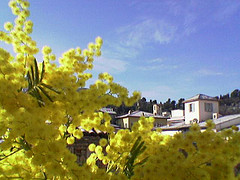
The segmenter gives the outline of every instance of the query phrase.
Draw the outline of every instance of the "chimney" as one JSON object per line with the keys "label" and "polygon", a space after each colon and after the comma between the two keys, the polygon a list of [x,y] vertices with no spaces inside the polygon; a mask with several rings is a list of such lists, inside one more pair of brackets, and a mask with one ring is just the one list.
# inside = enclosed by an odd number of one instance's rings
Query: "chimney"
{"label": "chimney", "polygon": [[161,109],[160,105],[156,104],[154,104],[153,107],[153,114],[156,115],[161,115],[162,111],[161,113]]}
{"label": "chimney", "polygon": [[217,113],[213,113],[212,118],[214,120],[219,118],[219,114]]}

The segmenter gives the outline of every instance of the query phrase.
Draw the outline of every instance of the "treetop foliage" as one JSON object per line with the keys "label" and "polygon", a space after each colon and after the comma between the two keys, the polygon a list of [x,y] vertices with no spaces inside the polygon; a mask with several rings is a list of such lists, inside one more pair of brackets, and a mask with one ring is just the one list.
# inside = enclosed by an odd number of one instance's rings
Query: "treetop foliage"
{"label": "treetop foliage", "polygon": [[[99,37],[84,50],[77,48],[68,50],[58,59],[59,65],[55,63],[56,56],[52,52],[51,48],[47,46],[42,47],[43,60],[39,60],[35,57],[39,50],[37,43],[30,37],[33,27],[33,22],[29,18],[29,2],[24,0],[13,0],[8,3],[16,17],[14,22],[7,22],[4,26],[5,30],[0,31],[0,40],[12,45],[15,56],[0,47],[0,152],[0,179],[112,179],[192,179],[231,179],[238,178],[240,158],[240,133],[235,128],[216,133],[211,129],[215,126],[211,121],[207,122],[208,129],[202,133],[197,123],[193,125],[187,134],[178,133],[172,137],[161,134],[161,130],[152,131],[154,119],[142,117],[133,125],[132,129],[121,129],[116,133],[110,123],[111,118],[109,114],[100,112],[100,109],[109,105],[119,106],[123,103],[127,106],[131,106],[140,99],[140,92],[134,92],[130,97],[127,89],[114,82],[112,76],[107,73],[101,73],[96,82],[85,88],[86,82],[93,76],[85,70],[92,70],[94,57],[101,55],[101,47],[104,41]],[[69,151],[66,145],[73,144],[76,139],[81,139],[84,135],[81,129],[107,132],[108,138],[101,138],[98,144],[90,144],[89,149],[92,153],[84,165],[76,164],[77,156]],[[97,161],[101,161],[105,168],[97,166]]]}
{"label": "treetop foliage", "polygon": [[[120,115],[128,113],[129,110],[139,110],[153,113],[153,105],[156,104],[160,105],[162,109],[162,111],[171,112],[171,110],[179,109],[184,110],[184,106],[183,101],[186,99],[182,98],[178,99],[178,101],[172,100],[169,98],[164,102],[157,102],[157,100],[148,100],[144,97],[142,97],[138,102],[133,105],[134,106],[129,107],[123,104],[120,107],[112,106],[116,112]],[[216,97],[219,101],[219,108],[220,108],[219,112],[222,116],[223,115],[240,114],[240,91],[239,89],[235,89],[230,93],[223,95],[216,96]]]}

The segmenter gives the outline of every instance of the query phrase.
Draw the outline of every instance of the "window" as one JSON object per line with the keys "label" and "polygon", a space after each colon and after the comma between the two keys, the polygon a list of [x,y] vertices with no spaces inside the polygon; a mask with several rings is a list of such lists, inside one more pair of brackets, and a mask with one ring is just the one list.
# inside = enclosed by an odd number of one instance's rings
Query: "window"
{"label": "window", "polygon": [[203,104],[205,105],[205,112],[213,112],[213,104],[211,103],[207,103]]}
{"label": "window", "polygon": [[195,104],[190,104],[189,107],[189,112],[195,112]]}

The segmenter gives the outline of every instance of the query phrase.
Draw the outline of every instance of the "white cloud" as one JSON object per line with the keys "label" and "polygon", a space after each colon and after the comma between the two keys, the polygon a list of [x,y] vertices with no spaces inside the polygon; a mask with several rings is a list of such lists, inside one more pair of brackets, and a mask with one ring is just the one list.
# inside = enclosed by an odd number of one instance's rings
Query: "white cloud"
{"label": "white cloud", "polygon": [[163,61],[163,59],[161,58],[157,58],[149,60],[150,63],[162,63]]}
{"label": "white cloud", "polygon": [[111,41],[113,42],[106,42],[105,45],[107,47],[102,50],[104,56],[111,57],[116,59],[129,58],[133,58],[137,56],[138,55],[138,51],[136,51],[136,49],[128,47],[120,43],[118,43]]}
{"label": "white cloud", "polygon": [[176,28],[169,28],[169,29],[168,31],[166,26],[163,26],[162,29],[158,30],[155,31],[153,37],[153,39],[161,44],[168,43],[173,40],[176,30]]}
{"label": "white cloud", "polygon": [[113,59],[102,57],[98,58],[94,61],[94,70],[101,73],[102,72],[107,72],[111,74],[116,74],[121,73],[126,71],[128,63],[124,61],[116,59]]}
{"label": "white cloud", "polygon": [[138,69],[144,71],[159,70],[159,71],[162,70],[160,71],[166,70],[168,71],[177,69],[178,67],[178,65],[160,64],[162,65],[144,65],[137,67]]}
{"label": "white cloud", "polygon": [[[205,27],[213,24],[220,20],[234,15],[240,7],[240,3],[233,3],[222,1],[219,3],[214,2],[211,4],[216,6],[214,9],[204,1],[187,0],[181,3],[174,1],[159,1],[150,2],[146,0],[135,0],[130,3],[131,6],[148,9],[149,13],[153,5],[155,8],[159,7],[158,19],[150,13],[143,16],[137,16],[134,21],[117,28],[114,38],[104,44],[103,56],[113,59],[126,59],[130,60],[139,56],[145,48],[150,48],[154,49],[158,45],[166,44],[178,41],[199,31]],[[160,58],[155,60],[146,60],[150,63],[157,63],[155,67],[145,66],[141,65],[140,69],[145,70],[151,70],[165,67],[161,66],[163,62]],[[200,73],[208,75],[219,75],[222,73],[214,72],[216,73],[204,71],[200,72]],[[177,69],[178,65],[170,65],[166,68]],[[164,14],[160,13],[164,11]]]}
{"label": "white cloud", "polygon": [[156,58],[154,59],[148,60],[147,63],[149,64],[144,65],[142,64],[137,67],[137,69],[144,71],[160,70],[173,70],[178,68],[180,66],[176,65],[163,62],[165,61],[161,58]]}
{"label": "white cloud", "polygon": [[[179,21],[173,24],[178,28],[178,31],[179,34],[177,38],[183,38],[197,32],[204,28],[205,28],[210,25],[221,25],[228,21],[230,17],[236,16],[236,13],[239,13],[240,7],[240,1],[214,0],[216,1],[201,1],[187,0],[180,3],[177,1],[165,1],[168,8],[167,14],[170,15],[174,15],[172,16],[178,17]],[[172,22],[171,19],[170,22]]]}
{"label": "white cloud", "polygon": [[220,76],[224,74],[221,72],[217,72],[213,70],[205,69],[201,69],[197,71],[197,74],[201,76]]}
{"label": "white cloud", "polygon": [[124,44],[129,47],[141,48],[145,45],[149,43],[155,42],[161,44],[163,44],[171,42],[174,38],[177,29],[174,25],[170,24],[163,20],[145,19],[138,23],[135,23],[119,28],[117,32],[121,37],[122,41],[121,39],[122,44]]}
{"label": "white cloud", "polygon": [[159,65],[157,66],[139,66],[138,69],[143,71],[147,71],[158,70],[162,70],[164,68],[165,70],[164,65]]}
{"label": "white cloud", "polygon": [[[197,32],[206,27],[210,25],[220,25],[230,18],[237,14],[240,9],[240,1],[235,1],[217,0],[209,2],[208,1],[204,1],[186,0],[182,2],[165,0],[160,1],[136,0],[135,1],[131,1],[130,5],[140,9],[144,9],[143,11],[150,12],[144,15],[145,19],[142,18],[140,21],[129,24],[118,29],[118,32],[124,44],[130,47],[136,47],[141,48],[145,45],[154,42],[161,44],[165,44],[170,43],[174,40],[178,40]],[[159,9],[158,14],[158,19],[153,18],[151,11],[153,8]]]}

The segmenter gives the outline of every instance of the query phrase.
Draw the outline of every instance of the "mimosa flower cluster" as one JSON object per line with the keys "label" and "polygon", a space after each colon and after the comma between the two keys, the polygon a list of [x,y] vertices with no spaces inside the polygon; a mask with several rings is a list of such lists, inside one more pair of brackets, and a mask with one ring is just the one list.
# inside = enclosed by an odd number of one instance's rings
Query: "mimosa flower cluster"
{"label": "mimosa flower cluster", "polygon": [[[121,105],[123,102],[130,105],[136,102],[140,97],[140,93],[135,91],[130,98],[127,89],[114,82],[112,76],[107,73],[100,74],[98,80],[88,88],[84,88],[86,83],[93,76],[85,70],[91,70],[93,66],[94,57],[101,55],[101,47],[103,43],[102,37],[97,37],[93,43],[89,43],[87,48],[83,50],[79,47],[65,51],[55,64],[56,57],[49,46],[44,46],[41,50],[44,59],[35,61],[35,55],[40,52],[36,42],[32,39],[30,35],[33,29],[33,22],[28,19],[30,13],[28,9],[30,2],[23,0],[11,0],[9,5],[13,13],[16,17],[13,22],[6,22],[4,25],[4,30],[0,31],[0,40],[13,46],[14,56],[5,50],[0,48],[0,130],[1,143],[0,144],[0,178],[3,179],[55,179],[78,179],[84,177],[91,177],[97,175],[92,173],[87,165],[80,167],[76,162],[76,156],[67,149],[67,144],[73,144],[76,139],[81,139],[83,134],[79,127],[89,130],[93,129],[111,133],[115,130],[110,124],[111,117],[106,113],[99,112],[100,109],[109,105]],[[100,145],[107,144],[106,140],[101,140]]]}
{"label": "mimosa flower cluster", "polygon": [[[15,56],[0,47],[0,175],[0,179],[109,179],[113,180],[136,179],[237,179],[240,171],[240,134],[236,127],[217,133],[213,131],[214,124],[209,121],[207,131],[201,132],[197,124],[192,126],[189,132],[185,134],[179,133],[172,137],[162,135],[160,130],[152,131],[154,119],[142,117],[139,121],[134,124],[131,130],[126,129],[120,130],[116,133],[114,128],[110,125],[111,118],[109,114],[100,112],[101,108],[111,105],[119,106],[123,103],[130,106],[140,99],[140,93],[136,91],[129,95],[128,90],[115,82],[112,76],[106,72],[99,74],[98,80],[86,89],[86,82],[93,77],[89,70],[93,69],[94,58],[100,56],[103,41],[99,36],[83,50],[79,47],[65,51],[58,60],[49,46],[43,46],[40,51],[36,43],[30,36],[33,30],[33,22],[28,19],[30,15],[29,9],[29,2],[25,0],[10,0],[9,5],[16,17],[14,21],[4,23],[4,30],[0,31],[0,40],[13,46]],[[92,129],[99,130],[108,133],[108,139],[101,138],[98,144],[90,144],[89,149],[92,153],[84,165],[80,166],[76,163],[77,157],[68,150],[67,145],[74,143],[76,139],[81,139],[83,135],[81,128],[88,131]],[[41,51],[43,59],[36,60],[35,56]],[[97,161],[101,161],[105,168],[97,167]]]}

